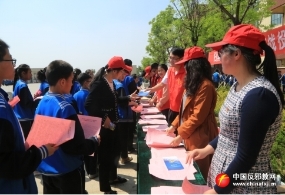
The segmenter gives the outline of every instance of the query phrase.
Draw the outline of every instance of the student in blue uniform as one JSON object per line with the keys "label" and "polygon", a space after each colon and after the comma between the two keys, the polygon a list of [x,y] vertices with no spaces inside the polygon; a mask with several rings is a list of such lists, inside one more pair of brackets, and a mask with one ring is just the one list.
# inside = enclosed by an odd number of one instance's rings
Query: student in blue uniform
{"label": "student in blue uniform", "polygon": [[[119,119],[118,124],[118,130],[120,150],[121,163],[124,164],[129,162],[133,160],[133,158],[129,156],[128,155],[128,147],[129,131],[132,131],[131,133],[133,134],[133,129],[131,129],[133,120],[133,112],[131,109],[130,105],[134,105],[138,106],[136,102],[130,102],[129,105],[119,105],[118,108]],[[122,76],[121,78],[113,80],[115,84],[118,97],[124,97],[131,94],[130,93],[128,88],[128,84],[132,81],[134,81],[132,77],[128,76]],[[124,61],[126,65],[126,60],[124,60]],[[135,87],[136,89],[136,85],[134,82]]]}
{"label": "student in blue uniform", "polygon": [[[24,141],[24,137],[17,119],[11,107],[8,103],[8,94],[4,90],[0,88],[0,194],[37,194],[38,192],[35,180],[33,173],[42,160],[48,156],[53,154],[57,148],[49,144],[38,148],[34,145],[25,151]],[[13,80],[14,72],[14,68],[16,60],[12,59],[8,49],[8,45],[4,41],[0,40],[0,84],[5,79]]]}
{"label": "student in blue uniform", "polygon": [[38,95],[36,94],[38,96],[43,96],[47,93],[49,89],[49,85],[46,80],[46,74],[45,76],[46,70],[46,68],[43,69],[37,72],[37,79],[41,82],[40,87],[38,92],[40,93]]}
{"label": "student in blue uniform", "polygon": [[13,89],[13,97],[17,96],[21,99],[19,103],[15,105],[13,109],[17,117],[20,121],[21,126],[23,130],[25,139],[27,138],[29,132],[34,118],[35,106],[32,95],[28,87],[27,82],[27,81],[31,79],[32,75],[29,65],[25,64],[21,64],[15,69],[15,73]]}
{"label": "student in blue uniform", "polygon": [[54,60],[48,66],[46,72],[47,80],[50,86],[49,91],[41,100],[36,110],[36,114],[64,119],[75,120],[75,131],[74,138],[62,144],[56,152],[50,157],[42,161],[37,170],[42,173],[43,187],[43,194],[80,194],[84,192],[84,183],[82,175],[83,155],[90,155],[95,152],[98,146],[98,138],[95,136],[89,139],[85,139],[83,130],[75,110],[65,99],[63,95],[69,93],[72,85],[73,75],[73,69],[71,65],[64,61],[60,60]]}
{"label": "student in blue uniform", "polygon": [[81,70],[77,68],[75,68],[73,72],[74,73],[74,77],[72,83],[73,83],[71,88],[70,93],[72,96],[77,92],[79,91],[81,87],[79,82],[77,80],[78,75],[81,74]]}
{"label": "student in blue uniform", "polygon": [[[75,95],[74,93],[74,98],[77,104],[78,110],[79,110],[79,114],[84,115],[88,115],[88,114],[84,107],[86,99],[89,93],[89,87],[92,79],[91,75],[90,75],[86,73],[81,73],[78,77],[78,82],[80,83],[81,87],[80,91],[78,91]],[[85,155],[84,158],[84,160],[86,171],[88,175],[89,179],[93,179],[97,177],[98,177],[97,163],[97,159],[98,157],[96,152],[94,155],[94,156]]]}
{"label": "student in blue uniform", "polygon": [[65,94],[63,95],[66,101],[72,105],[75,110],[78,115],[79,113],[79,109],[77,105],[77,103],[73,96],[69,93],[67,94]]}
{"label": "student in blue uniform", "polygon": [[85,102],[86,99],[89,93],[89,88],[91,81],[92,77],[89,74],[85,73],[81,73],[78,77],[78,82],[80,83],[81,87],[80,91],[79,91],[73,95],[74,98],[77,104],[78,110],[79,110],[79,114],[86,115],[88,115],[87,111],[86,111],[84,106]]}
{"label": "student in blue uniform", "polygon": [[[136,151],[137,150],[133,147],[133,143],[134,135],[136,132],[136,113],[133,111],[131,111],[133,116],[133,120],[129,122],[129,128],[127,141],[128,143],[127,145],[128,149],[128,153],[135,153]],[[125,78],[123,82],[124,86],[126,86],[128,91],[127,95],[129,95],[135,93],[135,92],[138,93],[139,91],[137,87],[136,81],[135,81],[134,77],[129,74],[125,77]],[[124,59],[124,63],[132,69],[132,61],[129,59]],[[123,163],[124,163],[123,159],[122,162]],[[122,155],[121,157],[123,158]],[[127,160],[126,162],[128,162]]]}

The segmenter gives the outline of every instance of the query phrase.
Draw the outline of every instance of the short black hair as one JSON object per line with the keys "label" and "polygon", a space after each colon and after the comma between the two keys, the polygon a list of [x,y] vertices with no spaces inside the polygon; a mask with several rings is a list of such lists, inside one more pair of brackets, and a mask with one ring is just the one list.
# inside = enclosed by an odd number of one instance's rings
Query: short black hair
{"label": "short black hair", "polygon": [[179,58],[183,58],[184,54],[184,49],[176,47],[173,47],[171,50],[172,55],[178,56]]}
{"label": "short black hair", "polygon": [[60,79],[68,79],[73,72],[73,67],[68,63],[62,60],[53,60],[48,66],[46,72],[46,77],[48,82],[50,86],[55,86]]}
{"label": "short black hair", "polygon": [[4,41],[0,39],[0,61],[2,61],[4,56],[6,55],[6,51],[9,47]]}
{"label": "short black hair", "polygon": [[151,70],[156,69],[158,69],[159,64],[158,63],[154,63],[152,64],[151,65]]}
{"label": "short black hair", "polygon": [[132,76],[134,80],[135,79],[138,77],[137,74],[133,74]]}
{"label": "short black hair", "polygon": [[78,79],[77,79],[80,84],[83,85],[85,81],[88,81],[86,80],[93,78],[87,73],[82,73],[78,75]]}
{"label": "short black hair", "polygon": [[132,67],[132,61],[129,59],[125,59],[124,61],[125,65]]}

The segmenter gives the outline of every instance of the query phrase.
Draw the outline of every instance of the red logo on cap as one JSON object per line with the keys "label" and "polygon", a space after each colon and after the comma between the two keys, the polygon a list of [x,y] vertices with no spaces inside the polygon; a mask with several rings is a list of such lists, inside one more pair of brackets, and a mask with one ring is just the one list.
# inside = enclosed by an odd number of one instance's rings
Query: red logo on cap
{"label": "red logo on cap", "polygon": [[223,187],[227,187],[230,182],[230,179],[228,175],[224,173],[221,173],[217,175],[215,181],[217,186],[218,185],[220,187],[225,188]]}

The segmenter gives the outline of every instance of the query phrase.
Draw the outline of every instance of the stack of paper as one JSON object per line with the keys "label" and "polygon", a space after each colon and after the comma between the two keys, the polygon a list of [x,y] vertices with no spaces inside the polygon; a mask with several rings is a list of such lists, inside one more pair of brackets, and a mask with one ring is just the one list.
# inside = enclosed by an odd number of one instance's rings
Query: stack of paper
{"label": "stack of paper", "polygon": [[151,104],[147,103],[142,103],[140,104],[144,107],[153,107],[149,105]]}
{"label": "stack of paper", "polygon": [[184,176],[187,175],[187,179],[190,180],[195,180],[194,174],[196,170],[192,164],[189,165],[185,163],[186,159],[186,153],[184,158],[183,158],[175,156],[169,156],[158,158],[154,158],[150,159],[149,169],[149,173],[154,176],[161,179],[168,180],[182,180],[186,177]]}
{"label": "stack of paper", "polygon": [[169,148],[173,147],[173,146],[169,144],[172,142],[175,137],[175,134],[167,135],[167,133],[162,131],[152,130],[154,129],[149,129],[147,133],[145,138],[146,142],[146,144],[150,147],[160,147]]}
{"label": "stack of paper", "polygon": [[211,189],[211,188],[205,185],[195,185],[191,183],[186,178],[183,180],[182,187],[164,186],[156,187],[152,187],[151,190],[151,194],[202,194],[206,191]]}
{"label": "stack of paper", "polygon": [[150,107],[148,108],[143,108],[141,112],[141,114],[155,114],[161,112],[155,107]]}
{"label": "stack of paper", "polygon": [[166,120],[152,119],[140,119],[138,122],[138,124],[143,125],[151,124],[158,125],[166,125],[168,124]]}
{"label": "stack of paper", "polygon": [[164,124],[165,125],[147,125],[142,127],[143,131],[146,132],[149,130],[147,129],[157,130],[161,131],[165,131],[168,127],[168,126]]}
{"label": "stack of paper", "polygon": [[141,118],[144,119],[165,119],[167,118],[163,115],[161,114],[158,114],[154,115],[142,115]]}

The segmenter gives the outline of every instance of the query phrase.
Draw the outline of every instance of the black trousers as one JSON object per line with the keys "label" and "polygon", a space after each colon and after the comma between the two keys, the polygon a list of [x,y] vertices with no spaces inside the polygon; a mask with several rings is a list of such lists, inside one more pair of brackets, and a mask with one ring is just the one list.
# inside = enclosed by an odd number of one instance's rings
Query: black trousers
{"label": "black trousers", "polygon": [[180,112],[171,111],[173,110],[169,109],[168,116],[168,126],[170,126],[179,113]]}
{"label": "black trousers", "polygon": [[82,171],[82,167],[81,167],[63,175],[57,176],[48,176],[42,175],[43,187],[43,194],[83,194],[85,189],[85,179],[83,182],[83,177],[82,175],[84,171],[83,169]]}
{"label": "black trousers", "polygon": [[[118,123],[118,128],[120,140],[119,139],[120,143],[120,154],[121,158],[127,158],[128,156],[128,147],[129,131],[131,131],[130,127],[131,123],[129,122],[122,122]],[[132,133],[133,135],[133,132]]]}
{"label": "black trousers", "polygon": [[165,109],[160,112],[166,117],[167,124],[168,122],[169,109]]}
{"label": "black trousers", "polygon": [[114,131],[102,127],[100,131],[101,142],[98,151],[99,173],[99,181],[100,191],[104,192],[108,192],[111,191],[111,187],[109,181],[111,180],[115,180],[117,177],[117,170],[118,162],[120,154],[119,140],[118,125],[117,125]]}
{"label": "black trousers", "polygon": [[21,128],[22,128],[25,139],[26,140],[31,129],[33,122],[33,120],[25,120],[27,121],[23,120],[18,121],[20,122]]}
{"label": "black trousers", "polygon": [[98,152],[96,152],[95,151],[94,156],[87,156],[89,155],[84,156],[84,162],[87,174],[93,175],[97,173],[98,156]]}
{"label": "black trousers", "polygon": [[134,149],[133,144],[134,139],[134,135],[136,132],[136,125],[137,115],[134,111],[133,114],[133,123],[132,121],[129,125],[128,140],[128,151],[130,151]]}
{"label": "black trousers", "polygon": [[[171,111],[173,110],[169,109],[168,120],[168,126],[171,126],[172,123],[175,119],[179,113],[180,112]],[[178,133],[176,129],[174,132],[177,137]]]}

